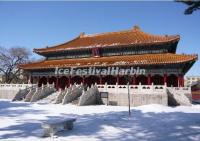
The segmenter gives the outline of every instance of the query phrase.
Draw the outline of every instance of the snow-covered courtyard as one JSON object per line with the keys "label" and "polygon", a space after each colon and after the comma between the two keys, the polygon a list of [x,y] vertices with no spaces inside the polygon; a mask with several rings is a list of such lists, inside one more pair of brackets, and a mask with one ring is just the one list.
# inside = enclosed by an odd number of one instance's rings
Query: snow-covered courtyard
{"label": "snow-covered courtyard", "polygon": [[[187,141],[200,141],[200,105],[194,105],[190,107],[178,106],[180,107],[168,107],[154,104],[137,107],[131,109],[131,117],[128,116],[128,107],[112,106],[86,106],[80,107],[73,105],[49,104],[37,103],[12,102],[5,100],[0,100],[0,140],[6,140],[13,141],[17,140],[21,141],[26,140],[46,140],[69,141],[73,140],[86,141],[112,140],[123,141],[172,141],[176,140]],[[74,125],[74,130],[59,132],[55,138],[41,138],[43,131],[41,127],[41,123],[48,120],[56,118],[66,118],[69,117],[75,117],[77,120]]]}

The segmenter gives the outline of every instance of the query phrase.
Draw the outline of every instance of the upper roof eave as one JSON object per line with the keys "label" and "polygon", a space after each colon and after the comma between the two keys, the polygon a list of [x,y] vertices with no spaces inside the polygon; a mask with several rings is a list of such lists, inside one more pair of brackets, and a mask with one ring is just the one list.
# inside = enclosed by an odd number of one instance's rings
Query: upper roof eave
{"label": "upper roof eave", "polygon": [[98,34],[88,35],[84,35],[82,32],[80,36],[79,36],[65,43],[51,47],[35,49],[33,51],[36,53],[41,54],[51,52],[59,52],[69,50],[79,49],[83,49],[97,47],[106,47],[125,46],[135,46],[142,45],[161,44],[177,42],[181,39],[179,35],[167,35],[163,36],[146,33],[142,31],[138,28],[138,27],[131,30],[122,31],[114,32],[110,32]]}
{"label": "upper roof eave", "polygon": [[[81,47],[74,47],[62,49],[54,49],[56,50],[52,49],[48,50],[48,48],[33,49],[33,52],[39,54],[44,54],[54,52],[61,52],[69,50],[85,49],[90,49],[96,47],[101,48],[110,47],[114,47],[118,46],[123,47],[135,47],[133,46],[137,47],[140,46],[144,45],[142,46],[153,45],[161,45],[171,43],[177,42],[181,39],[177,37],[178,38],[175,38],[171,40],[163,42],[159,42],[145,43],[129,44],[112,45],[108,46],[97,46]],[[178,34],[177,36],[179,36]],[[49,48],[51,48],[50,46]]]}

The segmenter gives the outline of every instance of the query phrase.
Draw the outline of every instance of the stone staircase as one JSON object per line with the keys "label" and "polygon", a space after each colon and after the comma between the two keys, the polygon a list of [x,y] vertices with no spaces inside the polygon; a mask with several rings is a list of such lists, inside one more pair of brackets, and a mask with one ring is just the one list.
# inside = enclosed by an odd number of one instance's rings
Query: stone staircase
{"label": "stone staircase", "polygon": [[65,95],[66,91],[63,91],[60,89],[54,103],[57,104],[63,103],[62,102]]}
{"label": "stone staircase", "polygon": [[35,102],[46,97],[55,92],[55,90],[54,86],[46,85],[47,86],[43,86],[40,88],[36,89],[36,91],[32,97],[30,101],[31,102]]}
{"label": "stone staircase", "polygon": [[183,93],[179,93],[175,91],[171,90],[173,89],[168,88],[167,90],[168,100],[168,105],[171,106],[180,106],[178,105],[185,106],[191,106],[192,104],[188,96],[187,96]]}
{"label": "stone staircase", "polygon": [[83,94],[82,94],[78,103],[79,106],[92,105],[102,104],[103,103],[101,99],[100,94],[96,85],[93,86],[92,84],[91,88],[88,88],[87,91],[83,91]]}
{"label": "stone staircase", "polygon": [[60,91],[57,91],[44,98],[37,101],[37,102],[42,103],[47,103],[45,104],[51,103],[55,103],[56,97],[58,96],[59,92]]}
{"label": "stone staircase", "polygon": [[32,97],[36,91],[36,88],[32,88],[26,96],[24,100],[26,102],[30,102],[30,101]]}
{"label": "stone staircase", "polygon": [[67,92],[65,94],[62,101],[62,104],[66,104],[70,103],[75,100],[79,98],[77,97],[80,97],[84,88],[83,85],[78,85],[80,86],[72,86],[72,88],[69,88]]}
{"label": "stone staircase", "polygon": [[44,86],[43,84],[42,87],[36,87],[32,88],[26,96],[24,101],[27,102],[35,102],[46,97],[55,92],[55,90],[54,85],[50,85],[48,84]]}
{"label": "stone staircase", "polygon": [[13,101],[20,101],[24,99],[25,99],[26,95],[31,91],[31,88],[25,88],[27,89],[19,90],[18,92],[14,97],[12,100]]}

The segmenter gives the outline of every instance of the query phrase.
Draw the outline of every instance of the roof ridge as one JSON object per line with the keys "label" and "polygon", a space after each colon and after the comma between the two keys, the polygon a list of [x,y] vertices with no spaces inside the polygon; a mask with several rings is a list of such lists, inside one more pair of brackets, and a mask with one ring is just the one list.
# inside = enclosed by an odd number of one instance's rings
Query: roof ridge
{"label": "roof ridge", "polygon": [[100,33],[90,34],[86,34],[82,37],[80,38],[89,37],[93,37],[98,36],[105,35],[109,34],[108,35],[110,34],[121,33],[131,32],[133,30],[129,29],[127,30],[122,30],[118,31],[106,32]]}
{"label": "roof ridge", "polygon": [[[149,36],[164,37],[173,37],[171,36],[176,37],[176,36],[179,37],[181,36],[177,34],[175,35],[166,35],[168,34],[164,35],[156,35],[146,32],[145,32],[142,30],[141,29],[139,26],[135,25],[134,27],[130,29],[117,31],[107,32],[98,33],[90,34],[84,34],[86,33],[85,32],[81,32],[79,36],[80,38],[89,37],[94,37],[98,36],[107,35],[119,33],[120,35],[120,33],[135,32],[141,32],[143,34],[147,34]],[[83,34],[81,33],[85,33]],[[83,36],[80,36],[81,35]]]}

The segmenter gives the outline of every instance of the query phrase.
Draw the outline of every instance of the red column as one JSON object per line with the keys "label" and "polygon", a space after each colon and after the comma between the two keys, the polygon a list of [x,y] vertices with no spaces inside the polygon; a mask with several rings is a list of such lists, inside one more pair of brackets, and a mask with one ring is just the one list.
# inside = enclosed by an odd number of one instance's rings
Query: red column
{"label": "red column", "polygon": [[100,85],[102,85],[102,76],[100,74]]}
{"label": "red column", "polygon": [[178,87],[181,87],[181,84],[180,75],[178,75]]}
{"label": "red column", "polygon": [[85,76],[83,76],[82,79],[83,80],[82,82],[84,85],[85,81]]}
{"label": "red column", "polygon": [[117,75],[117,83],[119,86],[119,75]]}
{"label": "red column", "polygon": [[164,80],[164,84],[167,84],[167,74],[164,74],[164,78],[163,76]]}
{"label": "red column", "polygon": [[27,84],[30,83],[30,76],[28,74],[26,77],[26,82]]}
{"label": "red column", "polygon": [[136,75],[133,75],[132,82],[133,80],[132,84],[135,85],[136,85]]}
{"label": "red column", "polygon": [[71,81],[71,76],[69,76],[68,86],[69,85],[70,87]]}
{"label": "red column", "polygon": [[38,81],[37,79],[38,87],[39,87],[40,76],[38,76]]}
{"label": "red column", "polygon": [[151,85],[151,74],[148,74],[148,85]]}
{"label": "red column", "polygon": [[182,87],[184,87],[184,75],[182,75]]}
{"label": "red column", "polygon": [[67,78],[67,82],[66,83],[67,87],[69,87],[69,78]]}
{"label": "red column", "polygon": [[58,91],[59,87],[59,77],[57,75],[56,82],[56,88]]}
{"label": "red column", "polygon": [[178,76],[178,81],[179,87],[183,87],[184,85],[184,79],[182,74]]}
{"label": "red column", "polygon": [[33,76],[31,76],[31,84],[33,84]]}
{"label": "red column", "polygon": [[49,82],[49,76],[47,76],[47,85]]}

